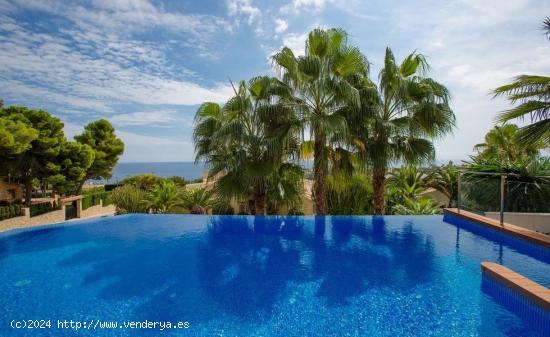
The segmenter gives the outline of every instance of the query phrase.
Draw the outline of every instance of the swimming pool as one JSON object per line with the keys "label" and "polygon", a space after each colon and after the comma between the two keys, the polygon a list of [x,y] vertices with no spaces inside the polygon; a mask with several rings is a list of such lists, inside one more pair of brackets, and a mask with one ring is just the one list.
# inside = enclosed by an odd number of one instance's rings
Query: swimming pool
{"label": "swimming pool", "polygon": [[[498,262],[546,286],[550,287],[550,253],[548,249],[460,220],[449,222],[438,216],[330,217],[215,217],[188,215],[128,215],[77,222],[69,225],[0,234],[0,336],[74,336],[76,331],[59,325],[59,321],[87,323],[86,328],[79,327],[78,336],[415,336],[546,336],[550,334],[482,288],[480,261]],[[51,327],[13,329],[12,324],[25,320],[50,320]],[[129,327],[131,323],[171,322],[172,328],[134,328]],[[116,322],[118,326],[105,327],[108,322]],[[186,321],[188,326],[172,327]]]}

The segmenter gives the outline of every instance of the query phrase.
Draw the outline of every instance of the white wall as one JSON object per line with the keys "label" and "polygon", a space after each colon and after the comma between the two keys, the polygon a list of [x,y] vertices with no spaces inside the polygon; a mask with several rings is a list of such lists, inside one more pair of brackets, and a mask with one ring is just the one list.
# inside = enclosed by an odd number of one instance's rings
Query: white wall
{"label": "white wall", "polygon": [[[550,213],[522,213],[504,212],[504,222],[508,223],[528,229],[547,234],[550,234]],[[486,216],[493,219],[500,220],[500,216],[499,212],[486,212],[485,215]]]}

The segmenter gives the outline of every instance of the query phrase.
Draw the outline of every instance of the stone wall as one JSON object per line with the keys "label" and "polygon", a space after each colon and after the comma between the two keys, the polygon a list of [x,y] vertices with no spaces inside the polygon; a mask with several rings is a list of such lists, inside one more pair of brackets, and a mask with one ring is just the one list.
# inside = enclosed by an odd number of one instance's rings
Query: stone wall
{"label": "stone wall", "polygon": [[[30,227],[65,222],[65,207],[63,204],[60,209],[32,217],[30,217],[30,210],[27,208],[22,208],[22,216],[12,218],[0,221],[0,232],[7,231],[13,229]],[[80,214],[80,218],[87,218],[105,215],[114,215],[116,210],[115,205],[110,205],[103,207],[102,204],[93,206],[85,210],[82,210]]]}
{"label": "stone wall", "polygon": [[0,221],[0,232],[1,232],[16,228],[26,227],[28,223],[29,217],[26,215],[22,216],[20,216]]}
{"label": "stone wall", "polygon": [[50,224],[57,223],[65,221],[65,210],[64,206],[59,210],[57,210],[43,214],[32,217],[30,217],[30,212],[29,208],[22,208],[22,216],[12,218],[0,221],[0,232],[18,228],[32,227],[46,224]]}
{"label": "stone wall", "polygon": [[65,207],[63,206],[62,205],[60,210],[56,210],[29,218],[29,221],[27,226],[36,226],[40,225],[57,223],[65,221]]}
{"label": "stone wall", "polygon": [[101,202],[101,204],[99,205],[92,206],[90,207],[82,210],[81,215],[82,218],[86,218],[103,215],[114,215],[116,211],[116,207],[114,205],[110,205],[103,207]]}

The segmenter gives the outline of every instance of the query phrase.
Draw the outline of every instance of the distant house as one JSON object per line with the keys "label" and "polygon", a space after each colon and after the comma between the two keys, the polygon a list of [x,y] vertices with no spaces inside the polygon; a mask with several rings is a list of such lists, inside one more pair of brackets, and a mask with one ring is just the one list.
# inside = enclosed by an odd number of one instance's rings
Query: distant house
{"label": "distant house", "polygon": [[19,183],[10,182],[8,178],[0,176],[0,201],[7,201],[11,202],[17,200],[21,200],[23,197],[23,189],[22,185],[18,184]]}

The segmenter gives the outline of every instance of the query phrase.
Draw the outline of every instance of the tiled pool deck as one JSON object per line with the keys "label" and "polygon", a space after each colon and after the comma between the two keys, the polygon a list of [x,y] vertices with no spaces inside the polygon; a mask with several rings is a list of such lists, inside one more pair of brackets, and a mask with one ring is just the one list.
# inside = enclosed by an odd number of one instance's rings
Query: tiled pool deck
{"label": "tiled pool deck", "polygon": [[[491,262],[482,262],[481,267],[482,273],[493,278],[512,290],[532,301],[546,310],[550,311],[550,289],[547,288],[499,264]],[[445,215],[456,216],[479,224],[537,244],[546,247],[550,247],[550,236],[539,233],[510,224],[506,223],[501,224],[496,220],[470,212],[453,208],[449,208],[444,210]]]}

